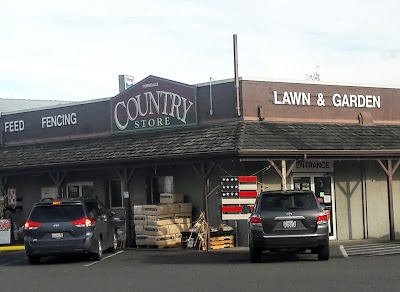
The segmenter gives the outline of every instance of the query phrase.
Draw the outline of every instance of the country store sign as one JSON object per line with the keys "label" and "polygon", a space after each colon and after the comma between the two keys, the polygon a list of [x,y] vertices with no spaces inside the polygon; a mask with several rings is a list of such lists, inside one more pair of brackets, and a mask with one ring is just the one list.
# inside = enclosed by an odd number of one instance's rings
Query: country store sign
{"label": "country store sign", "polygon": [[196,87],[163,79],[153,76],[149,76],[115,97],[111,100],[112,128],[112,133],[131,131],[147,130],[183,126],[197,124],[196,93]]}

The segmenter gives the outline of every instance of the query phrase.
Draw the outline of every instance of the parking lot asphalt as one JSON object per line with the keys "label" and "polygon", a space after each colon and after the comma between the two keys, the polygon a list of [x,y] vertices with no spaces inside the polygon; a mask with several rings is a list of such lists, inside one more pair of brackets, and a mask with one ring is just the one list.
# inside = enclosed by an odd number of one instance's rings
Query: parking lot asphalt
{"label": "parking lot asphalt", "polygon": [[[345,240],[347,241],[334,240],[330,241],[330,251],[331,257],[344,257],[343,250],[343,246],[350,246],[361,245],[381,243],[386,243],[390,242],[389,240],[371,239],[362,239],[358,240]],[[223,253],[238,252],[247,251],[249,247],[234,247],[230,248],[215,250],[211,250],[208,252],[217,253]],[[0,252],[13,251],[23,250],[25,249],[24,245],[0,245]],[[137,248],[127,248],[127,250],[134,250]]]}

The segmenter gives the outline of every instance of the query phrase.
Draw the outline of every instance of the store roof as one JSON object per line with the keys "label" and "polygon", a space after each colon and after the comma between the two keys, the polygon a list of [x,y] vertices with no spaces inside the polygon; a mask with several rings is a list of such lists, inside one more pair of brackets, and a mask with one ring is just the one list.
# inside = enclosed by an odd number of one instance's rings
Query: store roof
{"label": "store roof", "polygon": [[132,165],[144,163],[155,164],[161,161],[179,162],[197,159],[212,160],[219,158],[234,158],[259,160],[274,159],[375,159],[395,157],[400,158],[400,126],[392,125],[379,125],[371,126],[327,124],[298,124],[251,122],[232,122],[160,131],[138,132],[127,134],[115,134],[104,137],[42,144],[11,146],[0,146],[0,171],[5,172],[15,170],[28,170],[36,168],[65,168],[78,166],[103,165],[121,165],[126,162]]}
{"label": "store roof", "polygon": [[400,125],[374,125],[370,126],[353,124],[301,124],[252,122],[245,122],[244,127],[242,143],[240,150],[240,155],[263,156],[272,156],[276,155],[289,157],[292,155],[306,155],[309,159],[313,156],[317,158],[345,158],[360,159],[364,157],[378,157],[400,156]]}
{"label": "store roof", "polygon": [[34,109],[46,107],[59,105],[71,103],[69,101],[49,100],[41,100],[23,99],[1,98],[0,99],[0,113],[19,111]]}

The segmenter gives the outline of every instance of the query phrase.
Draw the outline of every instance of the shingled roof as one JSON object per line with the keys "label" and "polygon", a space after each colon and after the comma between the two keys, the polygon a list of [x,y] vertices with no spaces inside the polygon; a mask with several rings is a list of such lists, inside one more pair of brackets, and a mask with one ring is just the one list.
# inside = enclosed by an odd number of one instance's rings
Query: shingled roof
{"label": "shingled roof", "polygon": [[238,129],[238,123],[228,123],[217,125],[182,128],[160,131],[138,132],[126,134],[113,134],[105,137],[28,145],[12,146],[0,146],[0,170],[22,169],[44,167],[65,167],[81,165],[100,164],[131,162],[148,162],[169,159],[184,159],[203,156],[212,157],[232,155],[238,152],[237,145]]}
{"label": "shingled roof", "polygon": [[37,168],[81,166],[129,163],[156,163],[160,161],[187,161],[195,159],[238,158],[247,158],[264,159],[281,157],[283,159],[294,158],[301,156],[324,158],[343,158],[354,159],[365,158],[400,157],[400,126],[392,125],[378,125],[372,126],[325,124],[298,124],[251,122],[240,121],[173,129],[161,131],[140,132],[110,135],[105,137],[38,144],[0,147],[0,171],[25,170]]}
{"label": "shingled roof", "polygon": [[377,157],[400,156],[400,125],[378,125],[368,126],[352,124],[291,124],[283,123],[245,122],[241,147],[239,152],[243,155],[261,155],[265,156],[298,154],[302,155],[307,154],[309,159],[311,154],[320,158],[339,157],[358,159],[362,157]]}

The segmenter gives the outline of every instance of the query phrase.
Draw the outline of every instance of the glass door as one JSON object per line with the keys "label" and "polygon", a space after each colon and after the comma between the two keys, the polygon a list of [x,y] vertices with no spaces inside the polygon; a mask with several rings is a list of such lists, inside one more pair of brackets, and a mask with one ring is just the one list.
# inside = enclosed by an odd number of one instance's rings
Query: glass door
{"label": "glass door", "polygon": [[333,175],[313,174],[301,174],[293,174],[292,179],[292,188],[299,190],[312,190],[316,195],[320,203],[323,203],[330,212],[331,217],[329,221],[329,231],[330,239],[336,239],[336,227],[334,192]]}

